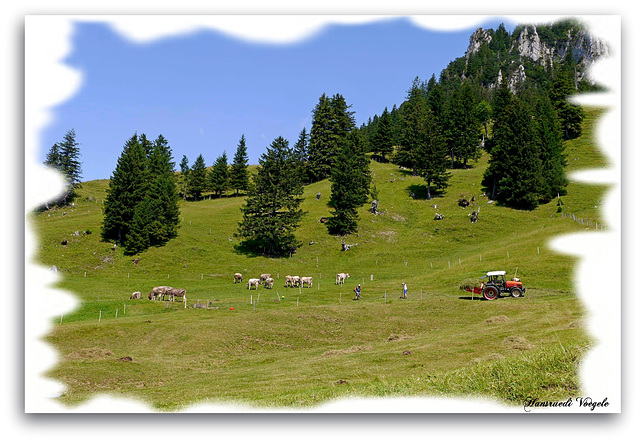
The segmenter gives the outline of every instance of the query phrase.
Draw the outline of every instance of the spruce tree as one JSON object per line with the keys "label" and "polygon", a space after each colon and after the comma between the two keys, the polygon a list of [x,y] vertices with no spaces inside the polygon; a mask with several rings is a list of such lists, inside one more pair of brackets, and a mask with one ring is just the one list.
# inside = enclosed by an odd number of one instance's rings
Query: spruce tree
{"label": "spruce tree", "polygon": [[241,209],[242,213],[242,220],[239,224],[235,236],[243,239],[242,245],[253,252],[268,256],[278,256],[294,252],[300,244],[295,238],[294,231],[299,226],[303,213],[300,207],[302,200],[303,187],[296,173],[297,163],[287,140],[279,136],[271,144],[259,160],[259,164],[254,181],[250,184],[245,203]]}
{"label": "spruce tree", "polygon": [[195,199],[200,199],[202,195],[207,189],[207,176],[206,163],[201,153],[196,159],[194,163],[190,169],[187,181],[187,193]]}
{"label": "spruce tree", "polygon": [[339,147],[346,136],[355,126],[354,112],[350,111],[350,107],[342,95],[336,94],[330,98],[324,93],[313,111],[312,124],[309,141],[309,168],[312,180],[318,181],[326,178],[330,175]]}
{"label": "spruce tree", "polygon": [[462,162],[462,167],[466,169],[468,160],[472,159],[477,160],[480,154],[479,147],[479,124],[475,117],[475,111],[476,104],[472,89],[468,82],[463,82],[455,88],[448,103],[446,124],[448,139],[450,150],[451,168],[453,168],[456,159]]}
{"label": "spruce tree", "polygon": [[235,190],[236,195],[238,195],[239,191],[247,191],[249,186],[248,156],[247,153],[246,140],[244,135],[242,135],[239,141],[233,160],[229,174],[229,187]]}
{"label": "spruce tree", "polygon": [[541,190],[542,198],[542,202],[547,202],[559,195],[566,195],[568,182],[565,172],[565,168],[567,164],[563,152],[565,147],[560,120],[547,95],[545,93],[537,99],[534,126],[539,153],[542,165],[543,188]]}
{"label": "spruce tree", "polygon": [[328,204],[332,209],[332,215],[326,223],[330,234],[343,235],[357,231],[359,217],[357,211],[367,201],[371,180],[369,165],[370,159],[365,155],[364,140],[359,131],[353,131],[346,136],[338,155],[330,177],[331,185],[331,196]]}
{"label": "spruce tree", "polygon": [[581,135],[582,131],[581,125],[584,118],[584,112],[581,106],[569,102],[569,97],[576,92],[573,79],[573,73],[571,69],[560,67],[556,73],[550,93],[550,98],[561,122],[563,133],[565,139],[572,139]]}
{"label": "spruce tree", "polygon": [[220,198],[224,192],[228,190],[229,186],[229,167],[226,152],[224,152],[215,161],[209,174],[209,188]]}
{"label": "spruce tree", "polygon": [[148,181],[147,158],[143,146],[139,142],[137,134],[134,134],[126,143],[117,163],[116,167],[110,178],[103,210],[104,212],[101,234],[104,241],[114,241],[119,244],[123,244],[131,229],[136,207],[145,197],[147,193],[149,180]]}
{"label": "spruce tree", "polygon": [[187,156],[183,155],[180,165],[181,173],[180,171],[179,182],[180,192],[185,200],[187,196],[187,189],[188,177],[190,169],[189,162]]}
{"label": "spruce tree", "polygon": [[531,109],[515,95],[509,104],[500,112],[500,120],[496,120],[494,124],[494,146],[492,150],[490,164],[485,173],[483,184],[488,187],[493,185],[496,190],[491,190],[492,198],[507,206],[520,209],[531,210],[538,206],[542,197],[541,189],[543,189],[542,164],[538,150],[536,133],[533,126]]}
{"label": "spruce tree", "polygon": [[393,152],[394,141],[394,137],[391,118],[386,106],[378,121],[378,125],[371,138],[371,151],[379,154],[383,162],[386,162],[387,157]]}
{"label": "spruce tree", "polygon": [[62,141],[53,145],[47,154],[45,159],[44,164],[55,169],[61,173],[65,179],[66,185],[64,192],[57,200],[51,203],[58,204],[64,205],[71,201],[75,196],[75,190],[81,186],[82,172],[81,168],[79,144],[76,141],[76,132],[72,129],[65,133]]}
{"label": "spruce tree", "polygon": [[308,171],[308,154],[309,136],[306,130],[306,127],[304,127],[299,134],[298,139],[294,145],[293,150],[293,155],[298,165],[298,174],[304,185],[310,182],[310,179]]}

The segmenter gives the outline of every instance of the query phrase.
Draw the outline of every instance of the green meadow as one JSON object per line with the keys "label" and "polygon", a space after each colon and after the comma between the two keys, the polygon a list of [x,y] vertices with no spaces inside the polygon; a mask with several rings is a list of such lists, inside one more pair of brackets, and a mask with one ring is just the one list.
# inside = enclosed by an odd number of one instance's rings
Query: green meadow
{"label": "green meadow", "polygon": [[[308,409],[342,397],[469,397],[490,398],[519,408],[528,397],[561,401],[580,392],[578,365],[593,341],[586,331],[585,312],[572,281],[577,258],[551,251],[548,241],[560,235],[603,228],[600,207],[607,187],[571,182],[562,202],[566,217],[558,211],[557,199],[532,211],[520,211],[498,206],[483,196],[480,183],[489,158],[486,154],[467,169],[454,169],[446,193],[427,201],[423,180],[389,163],[371,162],[372,176],[380,198],[376,216],[362,206],[358,233],[343,238],[331,236],[320,219],[329,215],[330,184],[327,180],[305,187],[303,208],[307,213],[296,235],[302,244],[292,257],[269,258],[247,254],[237,249],[238,239],[234,237],[244,198],[232,196],[180,202],[182,220],[179,235],[166,245],[132,257],[99,240],[102,207],[108,180],[84,182],[74,206],[35,213],[29,219],[39,236],[37,262],[48,268],[54,264],[62,276],[58,287],[73,293],[81,301],[78,309],[55,319],[46,340],[59,351],[62,360],[46,374],[67,386],[59,400],[72,408],[101,393],[142,400],[159,411],[173,411],[205,401],[265,407],[291,407]],[[464,281],[476,280],[490,270],[506,270],[509,279],[517,273],[527,290],[523,298],[502,297],[494,301],[484,301],[459,288]],[[567,144],[567,172],[608,166],[595,144],[594,131],[600,109],[588,109],[583,136]],[[147,300],[148,291],[159,284],[187,289],[187,303]],[[247,290],[246,281],[268,272],[276,279],[273,289]],[[285,275],[313,276],[312,288],[284,288]],[[476,197],[474,206],[460,208],[457,199]],[[334,284],[338,272],[351,274],[343,286]],[[361,283],[363,300],[355,301],[352,288]],[[403,281],[409,286],[408,299],[400,299]],[[470,223],[471,210],[480,210],[478,223]],[[245,283],[233,284],[235,272],[243,273]],[[142,291],[142,300],[129,300],[133,291]],[[341,242],[352,245],[348,251],[341,251]],[[443,220],[434,221],[435,212],[445,215]],[[208,308],[193,308],[196,302]]]}

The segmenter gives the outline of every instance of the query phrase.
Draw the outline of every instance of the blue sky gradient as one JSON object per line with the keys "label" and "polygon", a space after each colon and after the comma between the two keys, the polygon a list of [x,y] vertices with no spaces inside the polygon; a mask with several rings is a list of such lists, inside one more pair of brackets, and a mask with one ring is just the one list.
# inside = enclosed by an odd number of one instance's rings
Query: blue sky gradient
{"label": "blue sky gradient", "polygon": [[[245,134],[250,162],[254,165],[274,138],[282,135],[293,145],[303,127],[311,128],[312,111],[322,94],[342,94],[352,107],[358,126],[383,110],[401,104],[411,83],[417,75],[422,81],[439,74],[453,59],[464,55],[475,27],[460,31],[432,31],[413,25],[408,19],[396,18],[355,25],[330,25],[311,37],[293,44],[272,44],[247,42],[212,30],[204,30],[142,44],[127,41],[104,23],[78,22],[74,27],[73,48],[65,63],[83,74],[82,85],[73,97],[54,109],[55,119],[44,129],[40,152],[42,161],[51,146],[62,139],[67,130],[74,129],[80,146],[84,181],[109,178],[125,143],[134,133],[145,134],[152,140],[161,134],[170,142],[177,168],[184,154],[191,165],[201,153],[209,167],[224,150],[231,161],[241,135]],[[479,25],[484,28],[495,28],[503,22],[510,33],[516,24],[497,18]]]}

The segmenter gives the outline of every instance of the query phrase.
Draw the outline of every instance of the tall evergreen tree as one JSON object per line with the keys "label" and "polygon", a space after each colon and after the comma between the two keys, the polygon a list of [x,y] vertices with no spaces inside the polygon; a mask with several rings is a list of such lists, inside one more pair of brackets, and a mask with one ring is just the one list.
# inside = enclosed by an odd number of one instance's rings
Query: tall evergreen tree
{"label": "tall evergreen tree", "polygon": [[294,252],[299,245],[293,232],[299,225],[304,212],[299,208],[302,201],[303,187],[296,173],[297,165],[288,141],[281,137],[277,137],[271,144],[260,158],[256,176],[250,185],[245,203],[241,209],[242,213],[242,220],[235,235],[243,239],[242,244],[249,249],[261,254],[269,256],[277,256]]}
{"label": "tall evergreen tree", "polygon": [[332,171],[330,179],[331,183],[331,196],[328,204],[332,209],[332,216],[327,223],[328,230],[332,234],[343,235],[357,231],[358,218],[357,209],[367,202],[371,180],[369,165],[370,160],[365,154],[364,140],[359,131],[353,131],[347,135],[342,145]]}
{"label": "tall evergreen tree", "polygon": [[536,134],[533,126],[531,109],[515,95],[509,105],[500,112],[500,119],[494,122],[494,146],[491,153],[490,164],[484,175],[483,183],[492,194],[492,198],[510,207],[528,210],[535,209],[542,198],[541,190],[543,187],[542,166],[536,142]]}
{"label": "tall evergreen tree", "polygon": [[416,173],[424,178],[427,184],[427,197],[432,198],[432,190],[447,188],[449,176],[447,169],[447,148],[443,134],[436,117],[428,105],[428,100],[420,83],[415,80],[409,92],[403,111],[403,129],[400,153],[401,164],[412,169]]}
{"label": "tall evergreen tree", "polygon": [[181,172],[179,178],[179,187],[183,198],[186,199],[187,195],[187,191],[188,177],[190,170],[189,162],[187,156],[183,155],[180,165]]}
{"label": "tall evergreen tree", "polygon": [[298,139],[294,145],[293,150],[293,155],[297,162],[299,171],[298,174],[304,185],[310,182],[310,179],[308,171],[308,160],[309,162],[308,154],[309,136],[304,126],[299,135]]}
{"label": "tall evergreen tree", "polygon": [[209,175],[209,179],[210,189],[220,198],[224,192],[228,190],[229,186],[229,172],[228,159],[225,151],[223,154],[218,157],[214,163]]}
{"label": "tall evergreen tree", "polygon": [[371,151],[377,153],[381,156],[383,162],[386,161],[387,157],[393,153],[394,137],[391,118],[387,108],[385,108],[379,119],[377,127],[371,138]]}
{"label": "tall evergreen tree", "polygon": [[229,187],[236,190],[236,195],[238,195],[239,191],[247,191],[249,186],[248,156],[247,153],[246,140],[244,134],[243,134],[240,139],[235,153],[229,174]]}
{"label": "tall evergreen tree", "polygon": [[336,94],[330,99],[326,94],[322,94],[314,110],[309,142],[309,169],[313,180],[319,181],[329,176],[341,143],[347,135],[355,126],[354,112],[350,111],[350,107],[342,95]]}
{"label": "tall evergreen tree", "polygon": [[465,169],[469,159],[478,159],[480,154],[479,147],[479,124],[475,117],[474,111],[476,106],[475,99],[469,82],[463,82],[454,90],[447,106],[448,114],[447,122],[446,126],[448,130],[448,138],[450,150],[451,168],[453,168],[456,159],[461,160]]}
{"label": "tall evergreen tree", "polygon": [[[66,185],[64,192],[53,204],[58,204],[65,205],[75,197],[75,190],[81,186],[82,172],[80,158],[79,143],[76,142],[76,132],[72,129],[65,133],[62,141],[53,145],[47,154],[45,159],[44,164],[55,169],[61,173],[65,179]],[[48,208],[49,203],[45,204]]]}
{"label": "tall evergreen tree", "polygon": [[534,126],[541,161],[542,169],[543,188],[541,189],[542,201],[547,202],[557,196],[566,194],[567,190],[568,181],[565,174],[566,160],[563,153],[565,146],[562,134],[561,124],[556,112],[551,103],[550,99],[545,95],[541,95],[536,104]]}
{"label": "tall evergreen tree", "polygon": [[145,151],[136,133],[126,142],[115,169],[110,179],[103,210],[104,214],[101,232],[103,241],[114,241],[119,244],[123,244],[130,232],[136,207],[145,197],[147,193],[149,180],[148,181],[147,159]]}
{"label": "tall evergreen tree", "polygon": [[207,189],[207,176],[206,163],[201,153],[196,159],[194,163],[190,169],[187,181],[187,193],[195,199],[200,199],[202,195]]}
{"label": "tall evergreen tree", "polygon": [[572,139],[580,136],[582,131],[581,127],[584,116],[584,112],[581,106],[569,102],[568,98],[576,91],[574,86],[573,73],[572,69],[560,67],[557,71],[552,86],[550,94],[550,98],[561,122],[561,125],[565,139]]}

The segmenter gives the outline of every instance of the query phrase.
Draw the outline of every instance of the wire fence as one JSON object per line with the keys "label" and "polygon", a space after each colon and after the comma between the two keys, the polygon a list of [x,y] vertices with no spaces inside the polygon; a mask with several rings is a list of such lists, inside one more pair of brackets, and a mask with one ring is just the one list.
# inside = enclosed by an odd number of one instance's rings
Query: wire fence
{"label": "wire fence", "polygon": [[568,219],[575,222],[585,226],[589,228],[594,228],[592,229],[603,231],[607,231],[607,225],[602,223],[597,222],[592,220],[580,217],[573,213],[562,212],[562,218]]}

